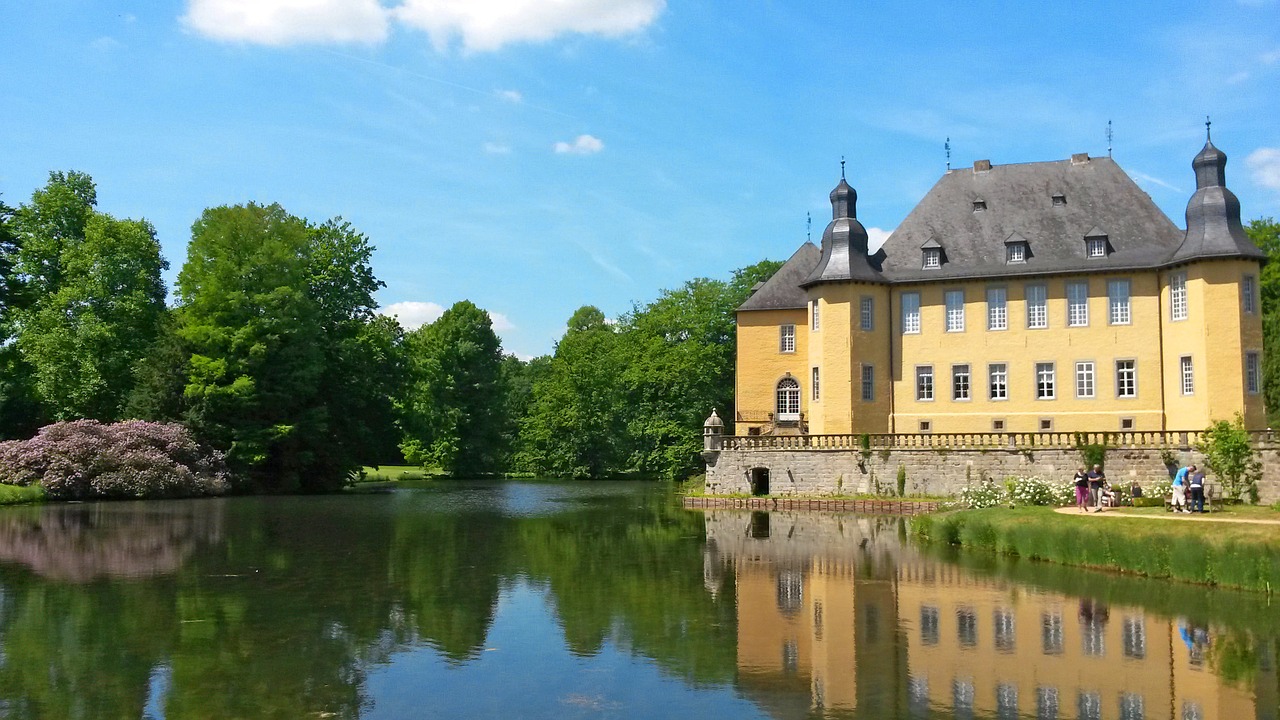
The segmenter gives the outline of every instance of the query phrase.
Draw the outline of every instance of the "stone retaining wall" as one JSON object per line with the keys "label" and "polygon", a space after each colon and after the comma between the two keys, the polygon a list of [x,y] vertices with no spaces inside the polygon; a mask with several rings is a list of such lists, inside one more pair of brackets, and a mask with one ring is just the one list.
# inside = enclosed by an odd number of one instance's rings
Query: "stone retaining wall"
{"label": "stone retaining wall", "polygon": [[739,498],[697,497],[684,497],[683,507],[705,509],[731,509],[776,511],[783,510],[803,510],[849,512],[868,514],[912,515],[937,511],[939,503],[935,501],[846,499],[835,500],[761,497]]}
{"label": "stone retaining wall", "polygon": [[[861,451],[848,449],[727,449],[708,453],[706,492],[715,495],[752,495],[751,474],[753,469],[768,469],[770,497],[872,494],[896,495],[898,468],[906,470],[905,494],[952,496],[968,485],[988,480],[1000,481],[1009,476],[1038,476],[1048,479],[1069,480],[1083,459],[1076,449],[964,449],[926,448]],[[1203,466],[1203,456],[1196,450],[1185,448],[1112,448],[1107,450],[1105,470],[1112,483],[1128,485],[1134,482],[1149,485],[1170,477],[1176,466],[1193,463]],[[1264,470],[1259,486],[1260,498],[1264,505],[1280,501],[1280,443],[1268,442],[1256,448]],[[1176,462],[1173,466],[1165,465],[1165,455],[1171,453]]]}

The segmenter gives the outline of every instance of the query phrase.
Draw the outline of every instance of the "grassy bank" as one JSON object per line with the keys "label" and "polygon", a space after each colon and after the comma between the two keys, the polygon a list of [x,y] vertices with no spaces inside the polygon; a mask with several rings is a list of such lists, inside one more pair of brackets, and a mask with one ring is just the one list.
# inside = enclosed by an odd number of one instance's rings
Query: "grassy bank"
{"label": "grassy bank", "polygon": [[421,466],[395,465],[385,465],[381,466],[364,466],[359,483],[372,482],[376,483],[423,480],[438,476],[437,472],[429,472]]}
{"label": "grassy bank", "polygon": [[40,485],[20,486],[0,484],[0,505],[7,505],[40,502],[44,500],[45,496],[44,489]]}
{"label": "grassy bank", "polygon": [[1095,516],[1058,514],[1048,508],[1035,507],[1014,509],[996,508],[957,511],[918,518],[912,522],[913,532],[924,540],[1003,555],[1196,583],[1267,592],[1280,589],[1280,529],[1275,526],[1213,523],[1167,522],[1140,518],[1104,519]]}

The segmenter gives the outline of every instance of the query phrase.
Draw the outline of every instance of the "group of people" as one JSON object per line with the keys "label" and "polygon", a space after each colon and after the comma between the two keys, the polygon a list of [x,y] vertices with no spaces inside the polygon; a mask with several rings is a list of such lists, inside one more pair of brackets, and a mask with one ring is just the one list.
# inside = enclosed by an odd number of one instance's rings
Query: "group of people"
{"label": "group of people", "polygon": [[1180,468],[1175,475],[1172,484],[1172,499],[1171,504],[1173,512],[1190,513],[1204,513],[1205,491],[1205,474],[1194,465],[1188,465]]}
{"label": "group of people", "polygon": [[[1091,471],[1087,471],[1083,465],[1079,467],[1074,477],[1076,505],[1081,512],[1088,512],[1091,506],[1095,512],[1101,512],[1104,507],[1114,504],[1115,496],[1100,465],[1094,465]],[[1180,467],[1175,475],[1172,484],[1172,511],[1182,513],[1204,513],[1205,493],[1205,474],[1194,465]]]}
{"label": "group of people", "polygon": [[1096,512],[1101,512],[1104,504],[1108,502],[1108,497],[1111,493],[1109,485],[1100,465],[1095,464],[1091,470],[1087,472],[1084,466],[1079,467],[1074,477],[1076,505],[1083,512],[1087,512],[1092,505]]}

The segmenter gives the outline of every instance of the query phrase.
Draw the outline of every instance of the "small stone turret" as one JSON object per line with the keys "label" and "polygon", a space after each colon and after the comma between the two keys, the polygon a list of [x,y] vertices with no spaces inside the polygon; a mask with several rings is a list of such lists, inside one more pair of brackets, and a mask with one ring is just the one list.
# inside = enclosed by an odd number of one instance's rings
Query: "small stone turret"
{"label": "small stone turret", "polygon": [[724,428],[724,423],[719,417],[714,407],[711,414],[704,422],[703,430],[704,442],[703,459],[710,465],[714,465],[722,447],[722,439]]}

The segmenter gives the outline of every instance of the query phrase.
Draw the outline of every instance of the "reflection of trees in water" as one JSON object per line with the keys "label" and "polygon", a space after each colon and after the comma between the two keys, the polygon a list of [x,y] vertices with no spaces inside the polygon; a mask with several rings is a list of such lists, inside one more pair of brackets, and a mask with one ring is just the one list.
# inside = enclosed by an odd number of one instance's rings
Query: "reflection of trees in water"
{"label": "reflection of trees in water", "polygon": [[219,541],[222,534],[222,500],[192,501],[53,504],[30,508],[13,508],[0,512],[0,562],[19,563],[48,579],[81,583],[104,577],[145,577],[176,572],[199,544]]}

